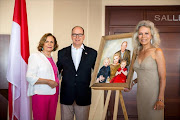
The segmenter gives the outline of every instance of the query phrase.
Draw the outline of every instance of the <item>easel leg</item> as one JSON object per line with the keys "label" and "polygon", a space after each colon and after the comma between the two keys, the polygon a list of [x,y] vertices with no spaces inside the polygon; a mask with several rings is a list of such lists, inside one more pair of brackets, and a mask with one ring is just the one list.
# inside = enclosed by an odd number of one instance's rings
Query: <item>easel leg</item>
{"label": "easel leg", "polygon": [[116,90],[116,94],[114,107],[113,120],[117,120],[118,107],[119,99],[119,90]]}
{"label": "easel leg", "polygon": [[121,90],[119,90],[120,100],[123,112],[124,116],[124,119],[127,120],[128,120],[128,117],[126,109],[123,98]]}
{"label": "easel leg", "polygon": [[108,90],[108,94],[107,95],[105,104],[102,117],[102,120],[105,120],[106,115],[108,106],[109,104],[109,102],[111,94],[111,90]]}

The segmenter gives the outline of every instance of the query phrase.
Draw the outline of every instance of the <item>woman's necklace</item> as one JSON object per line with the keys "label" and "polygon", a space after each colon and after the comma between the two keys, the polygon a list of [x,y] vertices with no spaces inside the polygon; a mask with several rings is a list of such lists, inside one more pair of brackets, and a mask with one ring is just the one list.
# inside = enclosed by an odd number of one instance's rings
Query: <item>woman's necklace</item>
{"label": "woman's necklace", "polygon": [[51,58],[51,55],[47,55],[42,51],[41,51],[47,58]]}

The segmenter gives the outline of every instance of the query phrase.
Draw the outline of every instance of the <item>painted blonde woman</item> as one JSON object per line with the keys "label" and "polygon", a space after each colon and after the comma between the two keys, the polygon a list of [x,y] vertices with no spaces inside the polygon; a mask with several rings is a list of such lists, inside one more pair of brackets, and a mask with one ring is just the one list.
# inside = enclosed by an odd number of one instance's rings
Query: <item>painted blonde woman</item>
{"label": "painted blonde woman", "polygon": [[[110,64],[110,80],[114,77],[115,77],[116,71],[117,73],[118,68],[120,68],[120,62],[119,64],[120,57],[118,53],[115,53],[113,57],[113,62],[114,63]],[[109,82],[110,82],[111,81],[109,81]]]}

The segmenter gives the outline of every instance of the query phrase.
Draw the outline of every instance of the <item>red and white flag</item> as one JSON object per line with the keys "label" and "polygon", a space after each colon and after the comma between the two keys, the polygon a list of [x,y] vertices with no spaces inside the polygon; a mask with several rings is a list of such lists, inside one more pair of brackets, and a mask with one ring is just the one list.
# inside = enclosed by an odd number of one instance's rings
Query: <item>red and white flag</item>
{"label": "red and white flag", "polygon": [[9,88],[8,92],[9,102],[9,120],[17,120],[15,119],[22,120],[29,120],[31,119],[30,110],[30,99],[27,95],[27,87],[26,74],[28,61],[29,53],[29,47],[28,32],[27,17],[26,8],[26,4],[25,0],[15,0],[14,14],[13,17],[12,31],[11,36],[9,50],[8,64],[7,75],[7,79],[9,82]]}

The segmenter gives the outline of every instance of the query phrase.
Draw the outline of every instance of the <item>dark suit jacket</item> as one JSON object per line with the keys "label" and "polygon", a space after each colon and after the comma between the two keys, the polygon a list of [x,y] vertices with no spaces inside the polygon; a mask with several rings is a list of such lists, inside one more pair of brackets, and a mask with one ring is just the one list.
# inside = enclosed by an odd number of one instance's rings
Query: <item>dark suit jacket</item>
{"label": "dark suit jacket", "polygon": [[115,53],[118,53],[120,57],[120,62],[122,59],[125,60],[127,61],[127,66],[129,66],[130,62],[130,50],[125,49],[125,51],[123,57],[124,58],[121,58],[121,50],[120,50]]}
{"label": "dark suit jacket", "polygon": [[91,72],[94,67],[97,55],[97,51],[93,49],[86,46],[84,46],[84,50],[83,50],[80,63],[77,72],[76,70],[72,59],[71,52],[71,46],[66,47],[58,51],[58,57],[57,66],[59,71],[62,71],[62,78],[60,96],[60,103],[63,104],[68,105],[72,105],[75,100],[76,104],[81,106],[90,105],[91,103],[91,88],[89,87],[91,79]]}

